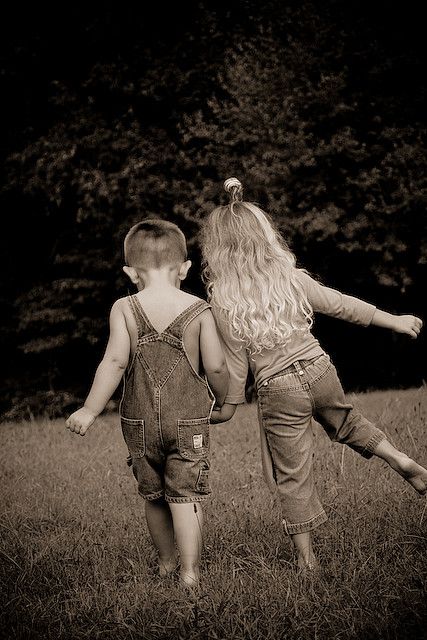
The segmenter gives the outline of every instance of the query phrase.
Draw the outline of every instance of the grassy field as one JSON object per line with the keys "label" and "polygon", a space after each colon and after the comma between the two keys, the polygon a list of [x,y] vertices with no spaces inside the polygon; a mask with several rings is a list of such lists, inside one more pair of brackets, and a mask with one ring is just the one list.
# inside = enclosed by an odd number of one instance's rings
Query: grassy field
{"label": "grassy field", "polygon": [[[126,451],[115,414],[103,418],[84,439],[67,432],[62,420],[2,425],[1,476],[2,638],[102,638],[265,640],[292,639],[414,639],[427,637],[427,501],[419,496],[379,460],[366,461],[348,449],[330,442],[320,429],[316,429],[318,486],[330,520],[316,532],[316,546],[323,569],[316,579],[304,579],[295,571],[295,560],[289,540],[283,534],[277,501],[265,487],[261,474],[255,404],[241,408],[233,421],[212,429],[213,454],[212,497],[206,507],[205,549],[202,570],[202,596],[195,602],[188,601],[172,576],[161,582],[156,574],[155,559],[144,519],[142,502],[125,461]],[[373,393],[354,397],[355,402],[388,433],[394,443],[427,465],[427,391],[423,389]]]}

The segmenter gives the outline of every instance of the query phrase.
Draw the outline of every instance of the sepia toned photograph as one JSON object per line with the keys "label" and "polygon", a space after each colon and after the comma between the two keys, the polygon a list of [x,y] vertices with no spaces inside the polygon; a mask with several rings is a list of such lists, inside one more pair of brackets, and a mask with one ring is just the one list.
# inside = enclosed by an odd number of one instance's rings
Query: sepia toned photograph
{"label": "sepia toned photograph", "polygon": [[2,9],[0,56],[2,166],[0,192],[2,214],[0,288],[2,365],[0,476],[0,634],[7,640],[423,640],[427,639],[427,77],[425,24],[422,3],[378,0],[186,0],[75,2],[14,3]]}

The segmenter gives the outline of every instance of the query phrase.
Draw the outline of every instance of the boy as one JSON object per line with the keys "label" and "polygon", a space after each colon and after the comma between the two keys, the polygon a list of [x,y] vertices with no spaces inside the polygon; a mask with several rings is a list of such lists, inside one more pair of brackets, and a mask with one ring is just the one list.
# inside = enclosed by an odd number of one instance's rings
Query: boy
{"label": "boy", "polygon": [[124,247],[126,265],[124,271],[137,288],[139,293],[116,301],[110,313],[110,336],[104,357],[97,369],[92,387],[83,407],[70,416],[65,425],[72,431],[83,436],[104,408],[126,371],[123,394],[119,409],[123,433],[129,452],[129,460],[138,484],[138,491],[145,500],[146,518],[151,537],[159,555],[159,574],[163,576],[173,571],[177,564],[177,547],[180,558],[180,579],[183,585],[198,586],[201,543],[202,512],[200,504],[210,492],[208,480],[209,464],[209,421],[213,405],[222,406],[228,387],[228,373],[212,314],[206,302],[179,289],[192,263],[187,258],[185,237],[177,226],[167,221],[153,219],[140,222],[132,227],[125,238]]}

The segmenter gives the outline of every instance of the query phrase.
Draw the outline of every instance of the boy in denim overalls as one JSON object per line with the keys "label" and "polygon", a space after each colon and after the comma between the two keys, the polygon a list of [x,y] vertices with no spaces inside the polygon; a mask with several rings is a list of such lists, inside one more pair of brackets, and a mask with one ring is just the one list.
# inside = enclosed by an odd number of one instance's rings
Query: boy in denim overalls
{"label": "boy in denim overalls", "polygon": [[124,375],[124,388],[120,408],[121,423],[139,493],[144,498],[148,528],[159,555],[159,573],[163,576],[174,570],[177,563],[177,547],[180,558],[180,579],[183,584],[193,586],[198,585],[201,542],[202,511],[199,503],[209,495],[209,422],[213,405],[221,406],[228,388],[228,373],[210,307],[204,301],[179,289],[192,263],[187,258],[185,237],[177,226],[164,220],[145,220],[132,227],[126,237],[124,245],[126,265],[123,269],[138,289],[138,294],[115,301],[110,314],[110,336],[104,357],[97,370],[93,384],[84,406],[70,416],[66,424],[71,431],[84,435],[104,408]]}

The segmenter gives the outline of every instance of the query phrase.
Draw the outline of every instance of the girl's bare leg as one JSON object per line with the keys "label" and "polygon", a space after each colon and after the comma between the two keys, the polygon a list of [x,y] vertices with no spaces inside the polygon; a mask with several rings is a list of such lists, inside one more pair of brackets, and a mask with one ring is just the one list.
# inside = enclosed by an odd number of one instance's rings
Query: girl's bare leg
{"label": "girl's bare leg", "polygon": [[[392,469],[399,473],[420,495],[427,495],[427,470],[405,454],[397,449],[388,441],[384,439],[376,447],[374,454],[388,463]],[[298,565],[300,569],[316,569],[318,564],[313,550],[311,532],[290,535],[298,555]]]}
{"label": "girl's bare leg", "polygon": [[374,451],[374,454],[384,460],[412,486],[420,495],[427,495],[427,470],[408,456],[397,449],[384,438],[377,446]]}
{"label": "girl's bare leg", "polygon": [[199,568],[202,545],[202,537],[203,515],[202,509],[199,503],[170,503],[170,507],[172,514],[175,537],[180,556],[180,579],[183,585],[193,587],[197,587],[199,580]]}
{"label": "girl's bare leg", "polygon": [[318,564],[313,549],[311,532],[303,532],[305,533],[294,534],[290,535],[298,555],[298,568],[305,570],[312,570],[316,569]]}
{"label": "girl's bare leg", "polygon": [[163,577],[172,572],[177,567],[177,553],[174,538],[174,533],[172,515],[168,504],[162,498],[154,501],[145,501],[145,510],[148,527],[152,540],[159,554],[159,575]]}

